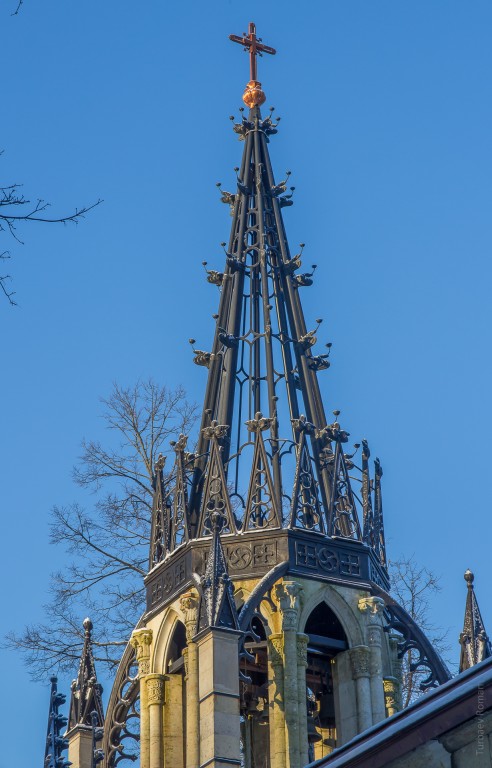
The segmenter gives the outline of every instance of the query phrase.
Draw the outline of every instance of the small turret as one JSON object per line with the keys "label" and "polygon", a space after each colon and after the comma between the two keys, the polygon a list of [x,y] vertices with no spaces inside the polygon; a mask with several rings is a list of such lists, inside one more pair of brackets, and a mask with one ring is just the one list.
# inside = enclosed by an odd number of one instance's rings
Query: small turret
{"label": "small turret", "polygon": [[102,686],[98,683],[92,647],[92,633],[93,625],[91,619],[87,618],[83,621],[84,635],[84,641],[77,678],[72,682],[67,736],[69,748],[69,758],[74,768],[93,768],[102,756],[98,757],[100,752],[96,747],[96,743],[101,740],[104,722],[104,716],[102,700]]}
{"label": "small turret", "polygon": [[206,564],[205,572],[202,582],[202,593],[199,610],[198,631],[208,628],[224,628],[238,630],[238,618],[233,595],[232,583],[228,574],[223,550],[220,538],[220,531],[224,524],[224,519],[219,513],[215,512],[211,516],[211,521],[213,528],[211,545]]}
{"label": "small turret", "polygon": [[461,653],[459,671],[462,672],[492,656],[492,647],[489,639],[486,633],[485,628],[473,587],[474,575],[468,568],[464,575],[468,587],[463,630],[460,636]]}

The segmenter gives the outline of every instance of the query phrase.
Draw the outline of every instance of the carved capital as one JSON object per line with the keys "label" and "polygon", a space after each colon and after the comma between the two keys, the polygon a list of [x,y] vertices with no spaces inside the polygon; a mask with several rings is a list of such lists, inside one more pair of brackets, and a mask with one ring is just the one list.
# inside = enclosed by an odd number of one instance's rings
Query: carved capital
{"label": "carved capital", "polygon": [[152,630],[144,628],[133,631],[130,639],[130,643],[136,652],[136,658],[138,663],[139,673],[139,678],[150,673],[150,647],[152,643]]}
{"label": "carved capital", "polygon": [[370,677],[370,649],[366,646],[357,646],[349,651],[353,678],[356,679],[363,677]]}
{"label": "carved capital", "polygon": [[149,705],[156,704],[164,704],[164,694],[165,688],[164,684],[165,680],[164,675],[154,674],[146,677],[145,682],[147,689],[147,700]]}
{"label": "carved capital", "polygon": [[386,709],[389,717],[390,716],[400,710],[400,688],[397,678],[389,677],[383,679],[384,695]]}
{"label": "carved capital", "polygon": [[273,634],[268,637],[268,653],[269,659],[273,667],[281,667],[283,664],[283,636],[280,634]]}
{"label": "carved capital", "polygon": [[193,589],[181,596],[181,608],[184,614],[184,620],[186,631],[186,638],[188,643],[192,641],[192,639],[196,633],[197,627],[198,611],[199,601],[198,594]]}
{"label": "carved capital", "polygon": [[297,636],[297,659],[298,667],[307,667],[307,648],[309,637],[305,634],[299,633]]}
{"label": "carved capital", "polygon": [[368,616],[372,620],[376,619],[380,616],[382,616],[385,604],[382,598],[372,596],[372,597],[363,598],[359,599],[358,603],[358,607],[360,611]]}
{"label": "carved capital", "polygon": [[301,606],[301,602],[300,597],[302,593],[302,587],[298,582],[290,581],[285,581],[280,584],[276,585],[275,592],[279,604],[282,617],[282,627],[283,631],[293,630],[297,629],[298,617]]}

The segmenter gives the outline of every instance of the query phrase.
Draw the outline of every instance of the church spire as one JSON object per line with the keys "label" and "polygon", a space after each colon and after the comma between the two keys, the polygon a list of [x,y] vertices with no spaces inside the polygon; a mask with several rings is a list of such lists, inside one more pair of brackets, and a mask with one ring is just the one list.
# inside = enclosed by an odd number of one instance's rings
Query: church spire
{"label": "church spire", "polygon": [[463,629],[460,638],[461,652],[459,670],[461,672],[492,656],[492,647],[489,639],[486,633],[484,623],[480,612],[473,585],[474,579],[474,575],[468,568],[464,575],[468,586]]}
{"label": "church spire", "polygon": [[[151,570],[185,541],[212,535],[212,513],[220,512],[221,534],[248,534],[276,528],[310,532],[365,545],[375,565],[371,578],[383,586],[388,586],[384,548],[380,486],[381,473],[376,465],[374,510],[367,521],[365,538],[359,518],[365,508],[355,485],[363,483],[363,473],[352,460],[356,453],[345,452],[349,434],[336,421],[327,421],[319,380],[329,368],[331,343],[322,337],[322,317],[307,324],[300,296],[312,286],[315,266],[302,272],[304,243],[291,255],[282,211],[293,204],[294,186],[289,188],[290,170],[280,182],[275,179],[269,152],[270,139],[278,132],[279,118],[275,118],[273,107],[265,117],[259,108],[266,99],[257,76],[256,55],[276,53],[256,36],[255,24],[250,24],[248,35],[230,37],[250,54],[250,78],[243,99],[249,108],[232,127],[243,145],[241,165],[236,168],[235,190],[227,191],[218,183],[221,201],[230,207],[232,222],[223,268],[208,268],[204,261],[207,283],[219,291],[213,343],[208,350],[191,338],[194,363],[208,371],[200,431],[195,454],[180,454],[174,469],[165,480],[161,469],[156,469],[151,556]],[[174,538],[169,534],[175,524],[183,533]]]}
{"label": "church spire", "polygon": [[92,726],[92,712],[96,711],[98,724],[102,726],[104,722],[104,717],[102,699],[102,686],[97,682],[97,678],[92,647],[92,633],[93,625],[90,619],[86,618],[83,623],[84,631],[84,641],[77,678],[72,683],[71,688],[72,692],[71,696],[68,727],[69,731],[79,725]]}

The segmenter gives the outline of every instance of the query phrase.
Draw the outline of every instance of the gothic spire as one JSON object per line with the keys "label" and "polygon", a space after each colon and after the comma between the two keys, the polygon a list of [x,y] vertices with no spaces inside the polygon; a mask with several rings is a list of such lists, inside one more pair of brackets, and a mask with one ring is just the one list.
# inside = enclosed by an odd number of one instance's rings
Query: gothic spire
{"label": "gothic spire", "polygon": [[72,683],[68,728],[70,730],[78,725],[92,726],[91,712],[97,712],[98,724],[102,726],[104,722],[104,717],[102,699],[102,686],[97,682],[97,678],[92,647],[92,633],[93,625],[90,619],[86,618],[83,623],[84,631],[84,641],[77,678]]}
{"label": "gothic spire", "polygon": [[220,533],[224,526],[224,520],[218,510],[211,513],[212,539],[206,563],[205,573],[202,579],[202,592],[199,609],[198,626],[199,631],[209,627],[215,627],[231,629],[238,629],[238,618],[233,595],[232,585],[228,572],[221,542]]}
{"label": "gothic spire", "polygon": [[57,676],[50,677],[51,684],[50,697],[50,703],[48,721],[46,742],[44,764],[44,768],[68,768],[71,764],[62,754],[68,747],[68,740],[60,735],[67,724],[67,718],[62,715],[59,711],[59,707],[66,703],[66,696],[57,690]]}
{"label": "gothic spire", "polygon": [[461,672],[492,656],[492,647],[489,639],[486,633],[485,628],[473,587],[474,575],[468,568],[464,575],[468,586],[465,611],[463,630],[460,637],[461,652],[459,670]]}
{"label": "gothic spire", "polygon": [[[245,534],[267,528],[305,529],[326,536],[363,542],[374,552],[377,568],[382,567],[382,583],[387,583],[379,476],[376,470],[374,512],[370,520],[371,536],[364,539],[359,517],[364,505],[354,489],[352,453],[344,453],[349,434],[336,422],[328,424],[318,379],[328,368],[331,343],[321,337],[322,318],[307,324],[300,296],[312,285],[315,266],[302,273],[304,243],[291,255],[282,212],[293,204],[294,187],[289,187],[290,170],[279,182],[274,176],[269,150],[270,138],[277,133],[279,122],[272,107],[266,116],[260,111],[266,97],[257,78],[256,55],[276,52],[257,38],[254,24],[250,24],[248,34],[230,37],[250,53],[250,77],[243,99],[249,110],[233,121],[233,130],[243,145],[241,165],[237,167],[234,189],[228,192],[218,183],[221,201],[230,208],[232,223],[223,266],[212,269],[204,261],[207,283],[219,292],[213,343],[207,350],[190,338],[195,364],[206,370],[207,379],[200,431],[195,454],[166,479],[166,493],[158,475],[154,499],[151,568],[177,546],[169,542],[169,532],[180,517],[189,540],[212,535],[212,513],[219,512],[223,534]],[[325,342],[325,349],[318,349],[319,342]]]}

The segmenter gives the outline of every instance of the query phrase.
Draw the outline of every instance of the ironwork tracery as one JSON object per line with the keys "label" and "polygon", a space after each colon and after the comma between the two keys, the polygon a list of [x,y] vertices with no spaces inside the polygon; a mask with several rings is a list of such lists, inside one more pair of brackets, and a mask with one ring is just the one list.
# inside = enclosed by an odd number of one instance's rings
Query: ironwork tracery
{"label": "ironwork tracery", "polygon": [[363,542],[373,550],[380,568],[386,573],[379,462],[373,482],[369,477],[368,449],[363,451],[361,469],[345,448],[349,435],[338,423],[338,410],[331,424],[326,417],[317,376],[329,367],[329,352],[316,352],[322,319],[311,329],[307,327],[299,293],[313,283],[314,270],[301,272],[304,245],[291,256],[281,210],[293,204],[293,187],[288,188],[290,171],[280,183],[275,182],[268,149],[269,138],[279,130],[272,111],[264,118],[257,103],[233,127],[244,146],[241,164],[236,170],[236,190],[228,193],[218,184],[222,202],[231,207],[232,223],[223,269],[210,269],[204,261],[207,281],[221,292],[212,347],[206,351],[195,348],[195,339],[191,339],[196,364],[208,370],[201,427],[195,454],[185,454],[186,437],[179,438],[175,464],[164,486],[162,468],[156,468],[156,490],[154,502],[151,568],[186,541],[211,535],[211,517],[218,512],[223,522],[222,533],[236,534],[282,527],[316,532],[331,537]]}
{"label": "ironwork tracery", "polygon": [[103,768],[113,768],[126,766],[137,761],[140,753],[139,747],[140,737],[140,694],[137,663],[134,648],[129,644],[126,648],[119,666],[106,712],[104,734],[102,749],[104,756]]}

